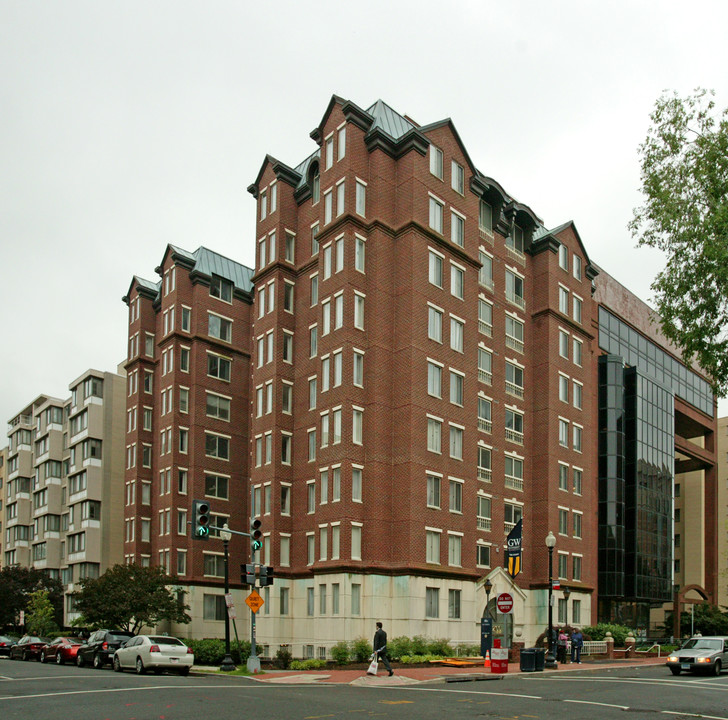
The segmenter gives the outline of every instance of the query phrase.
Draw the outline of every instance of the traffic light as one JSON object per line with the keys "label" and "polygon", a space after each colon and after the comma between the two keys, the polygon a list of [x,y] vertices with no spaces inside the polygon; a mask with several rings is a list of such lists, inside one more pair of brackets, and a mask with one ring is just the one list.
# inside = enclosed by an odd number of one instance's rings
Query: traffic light
{"label": "traffic light", "polygon": [[192,510],[193,516],[191,533],[193,538],[207,541],[209,539],[210,527],[210,502],[203,500],[194,500]]}
{"label": "traffic light", "polygon": [[253,553],[254,553],[262,549],[263,543],[262,538],[261,523],[260,519],[256,518],[251,521],[251,544]]}
{"label": "traffic light", "polygon": [[255,586],[255,564],[241,564],[241,582],[246,585]]}
{"label": "traffic light", "polygon": [[273,585],[274,579],[274,568],[270,566],[265,566],[261,565],[259,572],[259,584],[261,588]]}

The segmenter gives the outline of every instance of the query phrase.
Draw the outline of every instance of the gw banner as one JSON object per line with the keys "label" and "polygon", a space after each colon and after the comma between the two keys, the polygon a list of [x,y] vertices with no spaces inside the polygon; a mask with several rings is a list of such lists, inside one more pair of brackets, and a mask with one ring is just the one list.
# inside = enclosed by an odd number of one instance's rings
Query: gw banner
{"label": "gw banner", "polygon": [[520,519],[508,535],[507,537],[505,559],[505,567],[509,575],[514,578],[521,572],[522,546],[522,519]]}

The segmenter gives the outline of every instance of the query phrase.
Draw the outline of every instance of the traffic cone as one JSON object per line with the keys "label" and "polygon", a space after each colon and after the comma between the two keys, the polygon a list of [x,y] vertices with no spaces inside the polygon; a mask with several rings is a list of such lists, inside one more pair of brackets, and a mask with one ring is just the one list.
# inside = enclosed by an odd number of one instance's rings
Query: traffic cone
{"label": "traffic cone", "polygon": [[489,650],[486,650],[486,652],[484,664],[484,668],[491,668],[491,662],[489,652]]}

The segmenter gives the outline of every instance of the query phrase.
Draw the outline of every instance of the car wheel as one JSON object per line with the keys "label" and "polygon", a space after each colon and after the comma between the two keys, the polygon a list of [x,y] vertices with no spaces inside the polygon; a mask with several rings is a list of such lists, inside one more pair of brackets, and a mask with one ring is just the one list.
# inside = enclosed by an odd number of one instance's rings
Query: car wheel
{"label": "car wheel", "polygon": [[58,651],[55,658],[55,661],[57,665],[61,665],[64,663],[62,655],[60,651]]}
{"label": "car wheel", "polygon": [[188,676],[189,674],[190,668],[188,667],[182,667],[184,668],[180,668],[179,674],[182,676]]}
{"label": "car wheel", "polygon": [[713,667],[713,674],[718,677],[721,673],[721,669],[722,667],[721,662],[718,658],[715,663]]}
{"label": "car wheel", "polygon": [[76,666],[80,668],[84,666],[84,662],[82,657],[80,653],[78,653],[76,657]]}
{"label": "car wheel", "polygon": [[95,654],[93,658],[93,665],[94,669],[102,669],[104,664],[102,659],[100,655],[99,654]]}
{"label": "car wheel", "polygon": [[115,672],[122,672],[122,669],[121,664],[118,657],[114,656],[113,664],[113,668]]}
{"label": "car wheel", "polygon": [[676,667],[671,667],[670,670],[672,674],[676,676],[680,675],[681,669]]}
{"label": "car wheel", "polygon": [[137,674],[141,675],[145,674],[146,671],[142,660],[140,657],[137,657],[135,666],[136,672]]}

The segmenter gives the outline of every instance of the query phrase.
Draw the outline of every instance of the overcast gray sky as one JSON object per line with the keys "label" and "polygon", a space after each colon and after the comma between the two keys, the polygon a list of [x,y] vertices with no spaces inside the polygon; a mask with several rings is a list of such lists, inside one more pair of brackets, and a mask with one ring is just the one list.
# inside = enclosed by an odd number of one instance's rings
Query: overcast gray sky
{"label": "overcast gray sky", "polygon": [[640,199],[637,147],[646,134],[653,102],[665,88],[686,94],[698,86],[716,89],[718,106],[728,106],[728,3],[721,0],[684,2],[494,1],[245,2],[217,1],[0,0],[0,226],[2,350],[0,357],[0,419],[9,419],[42,392],[66,398],[69,382],[89,367],[112,371],[125,355],[127,311],[121,300],[135,273],[152,280],[167,242],[192,251],[202,244],[252,267],[254,260],[254,201],[246,191],[267,152],[294,166],[316,148],[309,136],[334,92],[364,107],[379,98],[423,124],[451,116],[476,165],[534,210],[550,228],[573,218],[592,259],[646,301],[661,258],[655,251],[637,250],[625,226]]}

